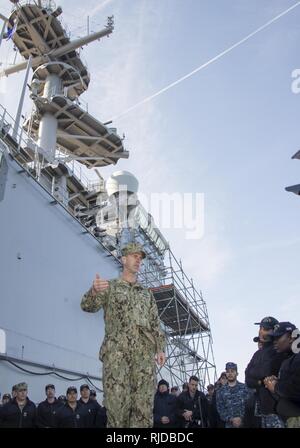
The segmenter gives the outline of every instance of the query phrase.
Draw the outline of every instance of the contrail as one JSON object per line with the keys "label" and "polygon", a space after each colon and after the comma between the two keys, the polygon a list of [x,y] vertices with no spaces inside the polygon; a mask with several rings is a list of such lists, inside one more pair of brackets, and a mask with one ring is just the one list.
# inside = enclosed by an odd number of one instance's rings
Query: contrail
{"label": "contrail", "polygon": [[249,34],[245,37],[217,55],[206,62],[192,71],[153,94],[145,98],[134,105],[130,107],[120,114],[113,117],[108,121],[115,120],[125,115],[139,106],[148,102],[185,80],[208,66],[247,41],[254,36],[263,30],[300,5],[300,1],[299,1],[273,18]]}
{"label": "contrail", "polygon": [[96,6],[89,14],[90,17],[92,17],[98,12],[103,9],[106,5],[113,1],[114,0],[104,0],[101,4]]}

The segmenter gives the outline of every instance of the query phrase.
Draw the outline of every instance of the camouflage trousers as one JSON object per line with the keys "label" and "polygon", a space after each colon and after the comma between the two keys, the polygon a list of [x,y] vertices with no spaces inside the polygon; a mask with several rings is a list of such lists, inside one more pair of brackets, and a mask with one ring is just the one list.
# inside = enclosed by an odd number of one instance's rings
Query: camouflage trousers
{"label": "camouflage trousers", "polygon": [[285,426],[285,425],[281,417],[275,414],[272,414],[268,415],[262,415],[261,420],[262,418],[262,422],[261,424],[262,428],[284,428]]}
{"label": "camouflage trousers", "polygon": [[260,404],[258,400],[256,400],[255,406],[255,410],[254,415],[261,418],[261,427],[264,428],[283,428],[286,426],[285,425],[282,419],[279,415],[275,414],[262,414],[260,408]]}
{"label": "camouflage trousers", "polygon": [[153,404],[156,385],[155,364],[153,349],[150,351],[145,351],[141,350],[133,344],[134,348],[127,350],[115,348],[114,352],[107,352],[103,358],[103,380],[104,402],[107,412],[107,427],[112,428],[145,428],[153,426]]}
{"label": "camouflage trousers", "polygon": [[300,416],[296,417],[289,417],[286,422],[286,427],[289,428],[300,428]]}

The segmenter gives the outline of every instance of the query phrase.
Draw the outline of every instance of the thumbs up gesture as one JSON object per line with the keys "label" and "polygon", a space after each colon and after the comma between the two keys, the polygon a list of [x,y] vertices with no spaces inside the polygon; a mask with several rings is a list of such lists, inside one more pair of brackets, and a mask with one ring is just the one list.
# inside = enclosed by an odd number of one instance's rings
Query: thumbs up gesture
{"label": "thumbs up gesture", "polygon": [[95,278],[93,282],[92,289],[92,294],[95,295],[99,293],[99,292],[103,292],[108,289],[109,285],[108,281],[100,278],[99,274],[97,273]]}

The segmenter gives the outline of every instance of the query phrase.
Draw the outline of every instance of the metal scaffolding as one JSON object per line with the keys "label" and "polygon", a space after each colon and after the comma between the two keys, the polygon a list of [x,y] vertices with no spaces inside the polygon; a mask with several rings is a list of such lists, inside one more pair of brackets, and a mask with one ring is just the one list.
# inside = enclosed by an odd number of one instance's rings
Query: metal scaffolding
{"label": "metal scaffolding", "polygon": [[[171,249],[167,245],[163,255],[163,269],[160,264],[155,263],[155,251],[152,247],[152,260],[148,256],[140,276],[140,282],[151,290],[157,303],[159,315],[167,340],[167,359],[165,367],[167,369],[171,384],[180,386],[193,375],[198,376],[202,390],[207,384],[216,382],[216,370],[212,345],[212,337],[206,304],[201,293],[196,290],[192,279],[188,278],[184,271],[181,261],[177,260]],[[147,247],[147,239],[149,244],[149,240],[142,229],[138,229],[135,233],[135,240]],[[164,373],[160,368],[158,373],[161,377]]]}

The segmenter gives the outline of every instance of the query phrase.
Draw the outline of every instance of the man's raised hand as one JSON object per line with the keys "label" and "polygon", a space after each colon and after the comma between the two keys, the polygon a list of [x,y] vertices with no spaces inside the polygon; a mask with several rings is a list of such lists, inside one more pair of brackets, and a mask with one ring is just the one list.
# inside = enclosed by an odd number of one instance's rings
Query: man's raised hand
{"label": "man's raised hand", "polygon": [[101,292],[103,292],[107,290],[109,286],[109,284],[107,280],[101,279],[98,273],[97,273],[95,278],[93,282],[92,289],[92,295],[95,295]]}

